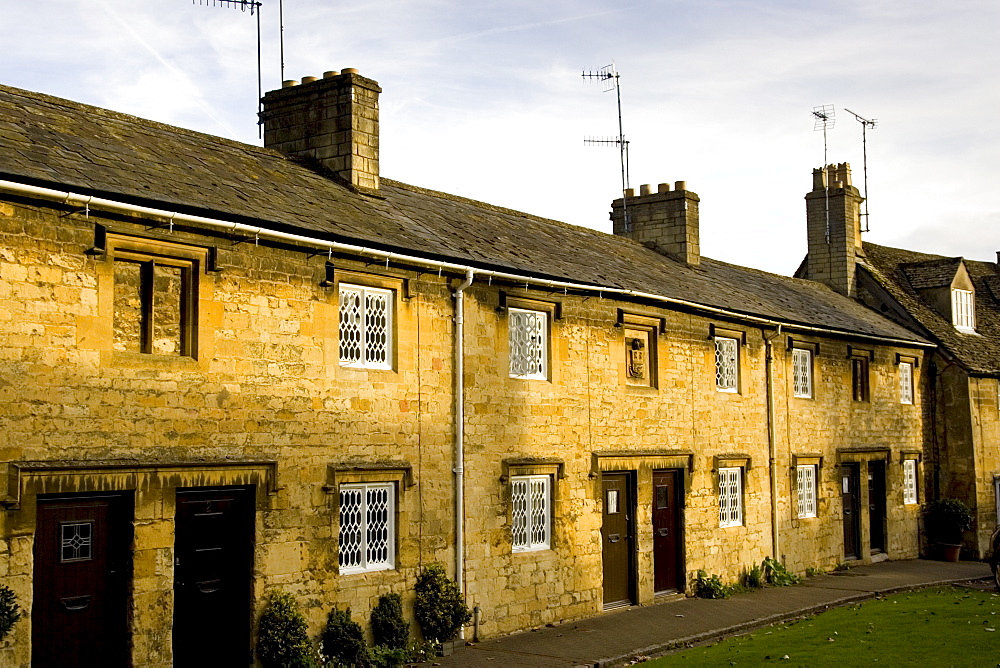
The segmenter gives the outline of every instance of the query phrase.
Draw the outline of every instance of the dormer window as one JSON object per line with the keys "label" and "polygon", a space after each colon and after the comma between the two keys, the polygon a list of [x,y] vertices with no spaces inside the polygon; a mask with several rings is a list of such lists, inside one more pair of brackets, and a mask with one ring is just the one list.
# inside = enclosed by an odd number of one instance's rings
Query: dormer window
{"label": "dormer window", "polygon": [[964,333],[975,333],[975,315],[973,293],[971,290],[966,290],[954,288],[951,290],[952,302],[952,321],[957,330]]}

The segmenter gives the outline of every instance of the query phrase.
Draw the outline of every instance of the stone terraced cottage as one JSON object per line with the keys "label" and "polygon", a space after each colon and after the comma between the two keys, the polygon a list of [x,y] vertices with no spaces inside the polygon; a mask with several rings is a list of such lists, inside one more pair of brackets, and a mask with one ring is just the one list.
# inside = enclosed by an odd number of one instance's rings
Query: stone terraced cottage
{"label": "stone terraced cottage", "polygon": [[[851,183],[848,165],[829,166],[829,189],[822,169],[814,172],[814,190],[806,197],[810,205],[810,250],[797,275],[824,282],[843,294],[850,295],[937,344],[924,372],[924,435],[928,498],[958,498],[974,510],[975,526],[964,547],[967,558],[988,557],[990,537],[1000,518],[1000,270],[997,263],[927,254],[861,242],[859,209],[862,199]],[[829,201],[835,224],[825,228],[825,212],[819,203]],[[823,244],[824,230],[832,229],[832,244]],[[811,266],[817,257],[817,269]]]}
{"label": "stone terraced cottage", "polygon": [[[271,92],[264,97],[264,149],[17,89],[0,87],[0,492],[0,580],[14,589],[29,614],[0,649],[2,665],[72,665],[100,655],[103,665],[250,664],[256,619],[271,593],[291,592],[317,635],[331,607],[350,607],[363,622],[380,594],[398,592],[412,617],[413,585],[422,566],[440,561],[479,613],[468,635],[491,636],[689,594],[699,568],[733,582],[752,564],[773,555],[794,571],[918,555],[918,502],[925,493],[929,334],[918,334],[818,281],[781,277],[699,256],[698,197],[681,182],[642,190],[614,203],[610,235],[380,178],[378,163],[378,84],[350,69]],[[810,258],[811,269],[833,271],[833,253]]]}

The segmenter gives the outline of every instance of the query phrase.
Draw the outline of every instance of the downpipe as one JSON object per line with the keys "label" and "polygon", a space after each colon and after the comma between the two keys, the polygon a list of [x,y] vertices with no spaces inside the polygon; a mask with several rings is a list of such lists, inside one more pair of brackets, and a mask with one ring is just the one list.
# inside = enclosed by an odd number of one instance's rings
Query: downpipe
{"label": "downpipe", "polygon": [[[455,301],[454,333],[455,405],[455,447],[454,458],[455,464],[453,471],[455,479],[455,578],[461,593],[465,595],[464,570],[464,435],[465,419],[464,382],[464,291],[474,282],[475,274],[474,269],[468,268],[463,283],[456,288],[453,294]],[[465,629],[463,625],[459,630],[459,639],[465,640]]]}

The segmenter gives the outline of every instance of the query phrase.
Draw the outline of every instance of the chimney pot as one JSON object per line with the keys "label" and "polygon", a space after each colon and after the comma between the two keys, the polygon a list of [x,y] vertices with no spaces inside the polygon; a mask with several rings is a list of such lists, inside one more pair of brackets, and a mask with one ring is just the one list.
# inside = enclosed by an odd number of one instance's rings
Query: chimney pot
{"label": "chimney pot", "polygon": [[997,264],[1000,265],[1000,251],[996,251],[997,260]]}
{"label": "chimney pot", "polygon": [[304,76],[301,80],[301,84],[306,84],[311,83],[318,80],[318,77],[314,76]]}
{"label": "chimney pot", "polygon": [[358,70],[355,68],[345,68],[341,70],[342,75],[343,74],[358,74]]}
{"label": "chimney pot", "polygon": [[675,190],[680,191],[685,191],[687,190],[686,185],[686,181],[676,181],[674,187]]}
{"label": "chimney pot", "polygon": [[299,85],[299,81],[295,80],[286,80],[282,82],[282,88],[290,88]]}
{"label": "chimney pot", "polygon": [[670,192],[671,188],[670,184],[668,183],[662,183],[658,184],[658,193],[663,193]]}
{"label": "chimney pot", "polygon": [[334,77],[339,75],[340,73],[339,71],[335,70],[331,70],[329,71],[325,71],[323,74],[323,78],[326,79]]}
{"label": "chimney pot", "polygon": [[644,184],[640,186],[640,196],[644,196],[652,194],[652,186],[649,184]]}
{"label": "chimney pot", "polygon": [[624,196],[627,197],[634,197],[635,195],[635,189],[633,188],[629,188],[624,191]]}

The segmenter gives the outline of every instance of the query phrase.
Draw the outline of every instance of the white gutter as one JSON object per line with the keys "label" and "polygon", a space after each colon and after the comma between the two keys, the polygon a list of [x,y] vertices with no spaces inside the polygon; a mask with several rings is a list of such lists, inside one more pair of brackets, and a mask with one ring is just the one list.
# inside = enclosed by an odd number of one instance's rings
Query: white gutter
{"label": "white gutter", "polygon": [[710,306],[691,301],[628,289],[552,280],[479,268],[464,264],[442,261],[290,233],[223,220],[186,214],[91,196],[0,180],[0,190],[73,204],[116,212],[137,213],[170,221],[193,223],[228,231],[241,232],[259,237],[268,237],[326,249],[377,257],[387,262],[394,261],[462,273],[473,271],[478,275],[520,283],[552,288],[570,289],[627,296],[681,306],[738,320],[775,327],[782,325],[785,329],[857,338],[913,347],[935,348],[936,344],[919,342],[891,337],[861,334],[837,329],[787,323]]}
{"label": "white gutter", "polygon": [[[468,267],[464,282],[455,289],[454,347],[455,405],[454,427],[455,431],[455,465],[453,470],[455,477],[455,576],[460,592],[465,593],[464,578],[464,438],[465,416],[464,389],[464,292],[473,282],[476,272]],[[464,624],[459,630],[459,638],[464,639]]]}

